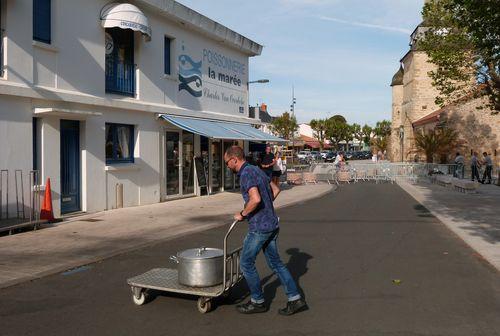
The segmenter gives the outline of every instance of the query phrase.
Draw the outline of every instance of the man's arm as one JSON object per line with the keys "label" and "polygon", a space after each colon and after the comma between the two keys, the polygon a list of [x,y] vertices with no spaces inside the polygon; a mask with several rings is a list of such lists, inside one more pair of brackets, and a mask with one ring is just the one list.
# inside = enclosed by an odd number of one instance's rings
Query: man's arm
{"label": "man's arm", "polygon": [[250,188],[248,192],[249,196],[249,200],[248,201],[245,205],[243,210],[240,212],[235,214],[234,217],[235,220],[242,221],[247,216],[255,210],[261,201],[261,197],[257,187],[255,187],[257,186]]}
{"label": "man's arm", "polygon": [[273,194],[273,201],[275,200],[281,191],[278,185],[277,186],[274,182],[270,182],[270,186]]}

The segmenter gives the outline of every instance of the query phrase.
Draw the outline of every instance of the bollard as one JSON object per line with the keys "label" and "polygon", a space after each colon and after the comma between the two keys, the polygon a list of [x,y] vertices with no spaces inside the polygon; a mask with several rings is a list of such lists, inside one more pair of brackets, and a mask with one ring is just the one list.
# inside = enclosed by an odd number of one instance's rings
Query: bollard
{"label": "bollard", "polygon": [[119,183],[117,183],[116,186],[116,208],[123,208],[123,184]]}

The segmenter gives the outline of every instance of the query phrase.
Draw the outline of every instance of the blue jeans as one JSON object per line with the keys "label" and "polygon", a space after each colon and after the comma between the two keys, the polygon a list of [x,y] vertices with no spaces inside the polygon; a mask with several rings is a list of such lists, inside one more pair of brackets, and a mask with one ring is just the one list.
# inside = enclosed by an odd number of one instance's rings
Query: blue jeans
{"label": "blue jeans", "polygon": [[250,231],[245,238],[241,254],[240,261],[241,270],[249,287],[251,295],[251,301],[255,303],[264,303],[264,298],[259,276],[255,266],[255,261],[260,250],[263,250],[268,265],[277,275],[284,288],[289,301],[293,301],[302,298],[289,271],[280,258],[277,245],[277,240],[279,229],[269,232],[260,232]]}

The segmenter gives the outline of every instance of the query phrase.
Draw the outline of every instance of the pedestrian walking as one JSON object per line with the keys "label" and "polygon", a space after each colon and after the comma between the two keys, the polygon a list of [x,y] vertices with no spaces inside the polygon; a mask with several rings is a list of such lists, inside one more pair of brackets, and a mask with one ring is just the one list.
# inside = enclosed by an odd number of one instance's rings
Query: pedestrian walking
{"label": "pedestrian walking", "polygon": [[456,166],[455,169],[454,175],[455,177],[463,179],[464,177],[464,170],[465,158],[458,152],[457,151],[456,156],[454,162]]}
{"label": "pedestrian walking", "polygon": [[483,152],[484,160],[483,158],[483,163],[485,166],[485,170],[482,179],[481,183],[483,183],[484,185],[486,177],[488,177],[488,181],[487,184],[491,184],[492,178],[492,172],[493,166],[491,157],[487,152]]}
{"label": "pedestrian walking", "polygon": [[280,178],[283,172],[283,163],[281,157],[281,152],[277,152],[275,158],[275,162],[273,166],[272,176],[272,180],[275,185],[279,186],[280,184]]}
{"label": "pedestrian walking", "polygon": [[473,154],[471,158],[471,179],[473,182],[476,177],[478,182],[480,182],[481,181],[479,175],[479,169],[481,164],[477,156],[478,155],[477,152],[473,152]]}
{"label": "pedestrian walking", "polygon": [[272,179],[273,167],[275,163],[275,156],[271,151],[271,146],[267,145],[265,149],[265,152],[262,158],[260,167],[268,177],[269,181],[270,180]]}
{"label": "pedestrian walking", "polygon": [[291,315],[300,311],[307,309],[307,304],[300,294],[296,284],[287,268],[280,259],[277,246],[277,240],[279,232],[278,218],[274,210],[273,202],[280,192],[280,188],[268,180],[264,172],[256,167],[248,164],[244,159],[244,154],[242,148],[238,146],[232,146],[224,153],[224,160],[227,167],[237,174],[240,180],[240,187],[244,201],[244,209],[234,215],[234,219],[240,221],[247,219],[249,225],[248,232],[244,240],[240,258],[240,264],[241,270],[250,290],[251,299],[246,303],[237,305],[236,309],[243,314],[261,313],[267,311],[259,275],[255,266],[255,261],[258,254],[262,249],[269,266],[278,276],[288,298],[287,306],[279,310],[280,315]]}

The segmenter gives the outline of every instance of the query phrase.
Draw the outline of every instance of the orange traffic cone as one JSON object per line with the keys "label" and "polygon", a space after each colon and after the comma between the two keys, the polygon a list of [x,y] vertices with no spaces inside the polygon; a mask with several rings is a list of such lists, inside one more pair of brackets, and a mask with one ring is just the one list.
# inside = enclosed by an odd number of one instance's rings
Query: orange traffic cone
{"label": "orange traffic cone", "polygon": [[45,191],[43,203],[40,214],[40,219],[44,219],[49,221],[53,221],[54,219],[53,211],[52,206],[51,189],[50,182],[50,178],[47,178],[46,186]]}

